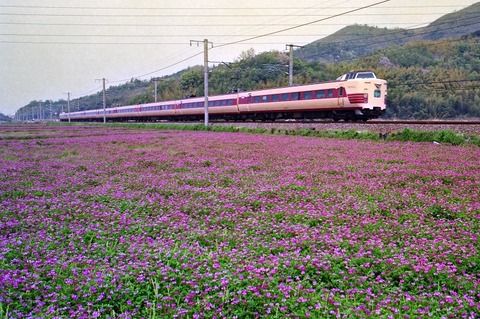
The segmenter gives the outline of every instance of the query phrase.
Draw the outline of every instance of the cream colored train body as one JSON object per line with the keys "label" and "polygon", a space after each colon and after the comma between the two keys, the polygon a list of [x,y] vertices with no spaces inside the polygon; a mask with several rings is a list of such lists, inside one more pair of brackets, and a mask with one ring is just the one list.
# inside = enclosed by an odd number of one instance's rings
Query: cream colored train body
{"label": "cream colored train body", "polygon": [[[334,120],[367,120],[380,117],[385,111],[387,96],[387,82],[382,79],[378,79],[372,71],[351,71],[334,81],[312,84],[234,93],[208,97],[208,112],[210,120],[245,120],[312,119],[330,118]],[[107,121],[157,121],[164,120],[175,121],[200,120],[204,118],[205,110],[205,97],[194,97],[183,99],[154,103],[116,107],[67,113],[60,114],[60,121],[103,121],[105,116]]]}

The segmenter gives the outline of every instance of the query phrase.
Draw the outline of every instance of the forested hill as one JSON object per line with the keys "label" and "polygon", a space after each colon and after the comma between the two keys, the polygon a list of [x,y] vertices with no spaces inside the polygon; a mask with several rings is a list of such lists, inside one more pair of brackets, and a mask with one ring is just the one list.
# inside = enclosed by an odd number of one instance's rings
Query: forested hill
{"label": "forested hill", "polygon": [[425,27],[413,29],[404,29],[398,28],[394,29],[380,28],[364,25],[356,25],[348,26],[329,36],[314,42],[296,51],[297,56],[303,59],[319,61],[329,63],[337,63],[343,61],[350,61],[360,57],[392,46],[405,44],[409,42],[423,40],[437,40],[451,38],[459,38],[476,32],[480,30],[480,2],[475,4],[464,9],[444,16]]}

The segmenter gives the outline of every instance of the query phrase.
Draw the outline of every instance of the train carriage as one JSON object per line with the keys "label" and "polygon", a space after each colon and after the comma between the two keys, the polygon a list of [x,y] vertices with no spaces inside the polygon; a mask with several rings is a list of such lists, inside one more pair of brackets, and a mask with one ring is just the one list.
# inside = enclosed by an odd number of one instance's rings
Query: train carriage
{"label": "train carriage", "polygon": [[[289,119],[311,119],[330,118],[334,120],[366,120],[376,118],[382,115],[386,109],[387,83],[384,79],[378,79],[372,71],[352,71],[343,75],[334,81],[319,83],[236,93],[223,95],[212,96],[208,98],[209,118],[213,120],[266,120]],[[187,120],[201,120],[204,116],[204,97],[196,97],[173,101],[108,108],[105,113],[107,121],[149,121],[168,120],[172,121]],[[104,109],[79,112],[63,113],[59,116],[61,121],[94,121],[102,121],[104,116]]]}

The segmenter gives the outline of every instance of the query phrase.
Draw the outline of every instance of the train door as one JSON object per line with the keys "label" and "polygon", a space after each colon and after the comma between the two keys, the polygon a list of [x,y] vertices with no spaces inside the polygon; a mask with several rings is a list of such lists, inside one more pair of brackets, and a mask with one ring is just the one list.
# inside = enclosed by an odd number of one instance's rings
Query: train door
{"label": "train door", "polygon": [[345,89],[344,87],[340,87],[338,90],[338,99],[337,97],[338,102],[338,106],[343,107],[344,105],[344,99],[346,95]]}

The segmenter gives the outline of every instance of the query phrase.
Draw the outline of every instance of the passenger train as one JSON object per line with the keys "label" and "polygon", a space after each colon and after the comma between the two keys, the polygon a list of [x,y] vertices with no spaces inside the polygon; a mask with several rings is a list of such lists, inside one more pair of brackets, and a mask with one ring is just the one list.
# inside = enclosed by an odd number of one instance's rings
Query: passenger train
{"label": "passenger train", "polygon": [[[360,120],[364,121],[380,117],[386,109],[387,83],[384,79],[378,79],[373,71],[352,71],[343,75],[334,81],[269,89],[233,93],[208,97],[208,111],[210,120],[252,120],[273,121],[279,119],[327,119],[353,121]],[[194,97],[170,101],[108,108],[67,113],[60,113],[60,121],[103,121],[105,116],[107,121],[190,121],[203,120],[205,111],[204,107],[205,97]]]}

